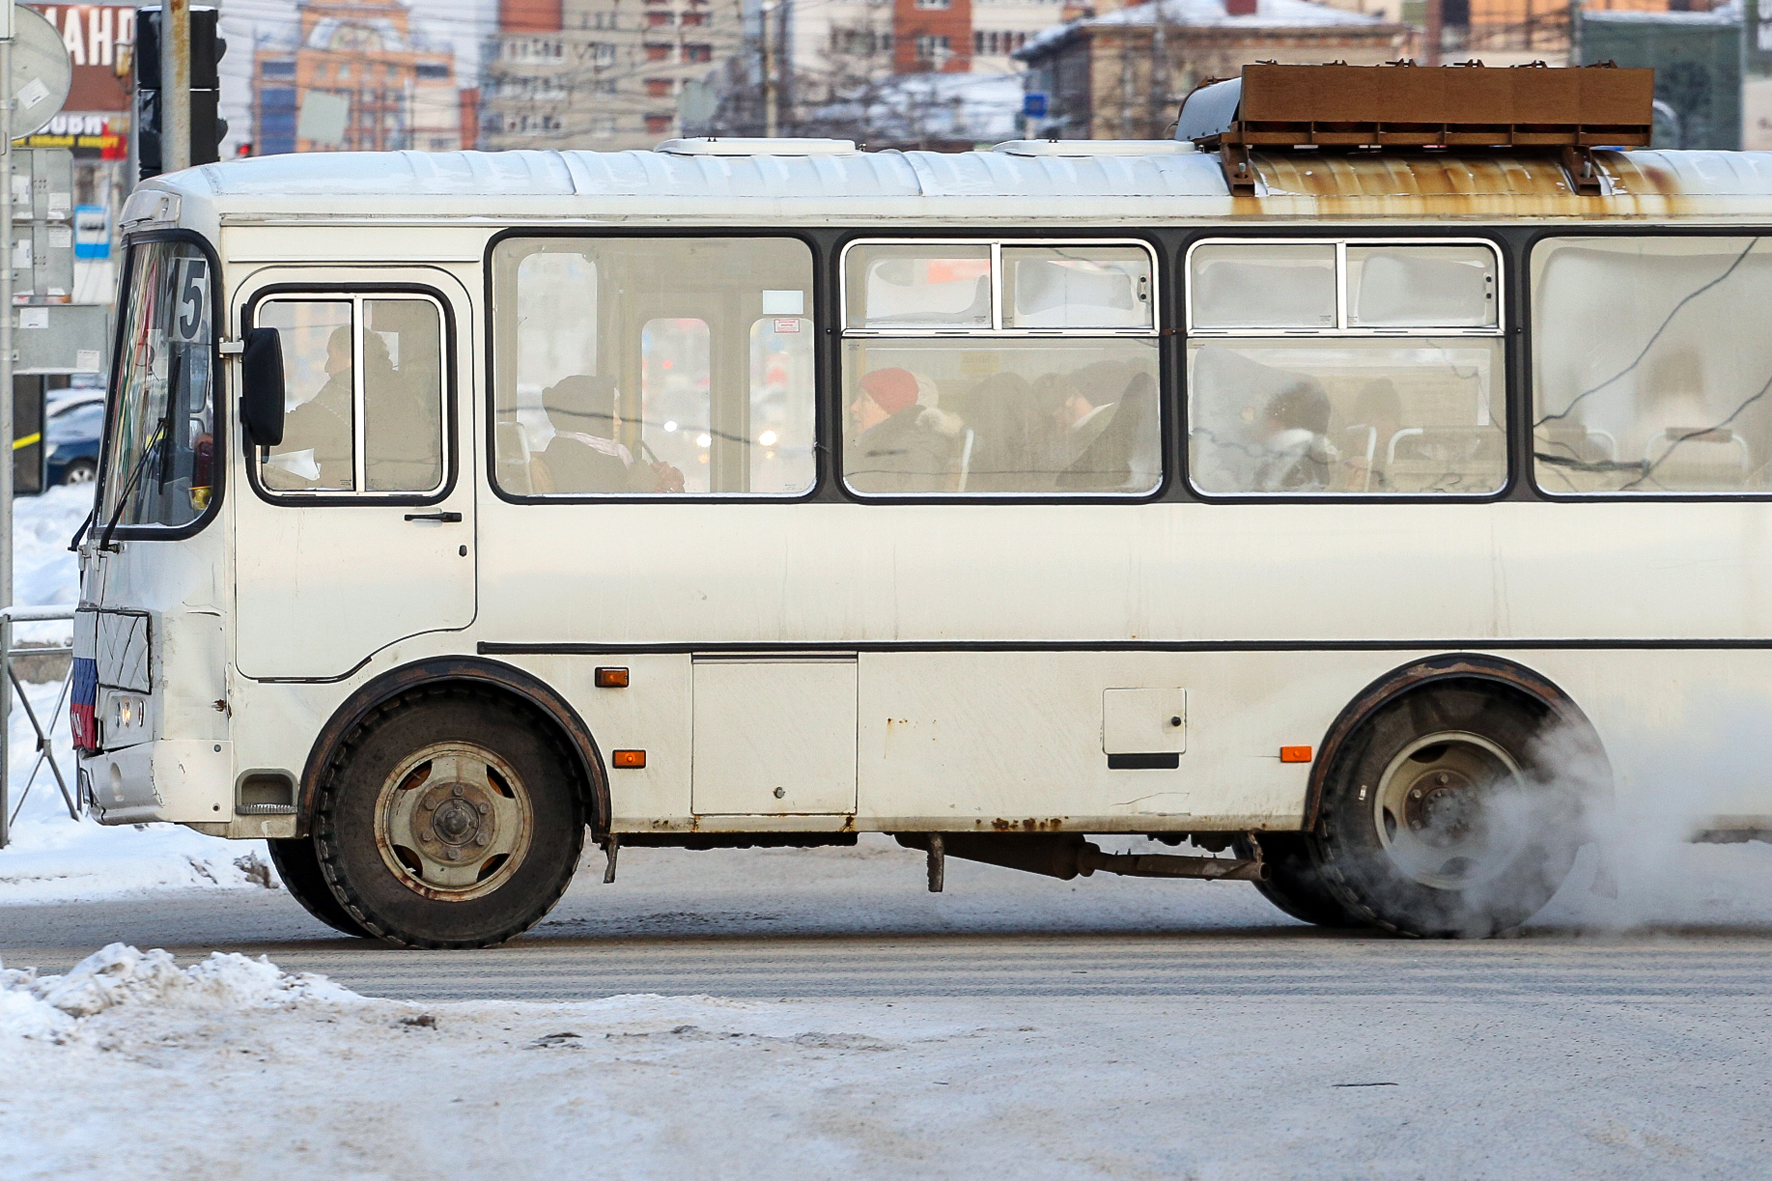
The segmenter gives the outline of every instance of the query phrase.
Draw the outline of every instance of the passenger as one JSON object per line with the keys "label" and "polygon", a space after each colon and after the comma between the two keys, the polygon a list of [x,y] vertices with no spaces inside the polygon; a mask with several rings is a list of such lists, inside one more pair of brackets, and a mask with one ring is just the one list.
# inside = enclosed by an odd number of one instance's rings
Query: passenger
{"label": "passenger", "polygon": [[[328,378],[314,396],[287,413],[283,443],[272,451],[265,478],[269,487],[285,489],[348,490],[354,486],[354,383],[351,326],[336,327],[328,337],[325,370]],[[370,366],[372,372],[392,372],[385,345],[372,334],[365,334],[365,353],[379,358],[379,366]]]}
{"label": "passenger", "polygon": [[850,407],[855,429],[845,467],[848,484],[861,492],[951,492],[963,425],[956,417],[918,400],[936,397],[934,390],[922,388],[916,375],[902,368],[883,368],[862,375]]}
{"label": "passenger", "polygon": [[1067,469],[1086,452],[1106,428],[1133,375],[1131,368],[1119,362],[1109,361],[1085,367],[1068,376],[1068,394],[1053,411],[1062,432],[1061,470]]}
{"label": "passenger", "polygon": [[661,461],[637,464],[628,449],[613,438],[619,422],[616,413],[617,387],[608,378],[575,374],[542,391],[542,403],[556,434],[539,456],[544,483],[552,486],[537,491],[565,493],[656,493],[685,491],[682,471]]}
{"label": "passenger", "polygon": [[1327,490],[1339,456],[1327,437],[1331,404],[1321,384],[1313,378],[1303,378],[1271,398],[1264,409],[1261,422],[1265,433],[1262,458],[1254,490],[1302,492]]}

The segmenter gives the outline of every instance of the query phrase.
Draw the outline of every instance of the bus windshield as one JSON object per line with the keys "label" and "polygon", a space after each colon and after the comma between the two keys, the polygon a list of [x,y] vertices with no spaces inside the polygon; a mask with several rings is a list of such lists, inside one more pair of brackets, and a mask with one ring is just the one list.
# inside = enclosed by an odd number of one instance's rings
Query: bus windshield
{"label": "bus windshield", "polygon": [[178,241],[153,241],[132,247],[126,305],[119,325],[121,348],[113,388],[112,427],[106,450],[101,521],[127,526],[184,526],[202,515],[212,497],[214,401],[213,393],[210,264],[197,245]]}

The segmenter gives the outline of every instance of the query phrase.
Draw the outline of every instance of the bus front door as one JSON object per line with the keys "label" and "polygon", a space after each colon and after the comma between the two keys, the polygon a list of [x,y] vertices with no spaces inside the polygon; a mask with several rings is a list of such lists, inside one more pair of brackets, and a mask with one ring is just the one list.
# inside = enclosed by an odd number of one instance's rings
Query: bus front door
{"label": "bus front door", "polygon": [[260,287],[242,314],[242,324],[278,329],[285,377],[285,419],[282,443],[247,455],[244,486],[236,490],[237,665],[248,678],[318,679],[344,676],[389,644],[423,632],[466,628],[475,613],[473,482],[458,475],[458,446],[450,425],[452,324],[461,322],[435,284],[375,292],[340,284],[330,287],[304,274],[302,283]]}

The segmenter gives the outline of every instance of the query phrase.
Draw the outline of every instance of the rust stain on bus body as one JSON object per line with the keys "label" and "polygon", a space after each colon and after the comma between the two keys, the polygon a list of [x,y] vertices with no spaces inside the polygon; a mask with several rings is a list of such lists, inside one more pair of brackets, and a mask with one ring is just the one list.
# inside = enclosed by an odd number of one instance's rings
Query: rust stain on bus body
{"label": "rust stain on bus body", "polygon": [[[1035,818],[1031,817],[1018,820],[1006,818],[996,818],[989,822],[992,830],[1000,833],[1017,832],[1059,832],[1064,828],[1063,818]],[[982,828],[984,823],[980,821],[974,826]]]}
{"label": "rust stain on bus body", "polygon": [[1261,196],[1234,199],[1236,211],[1265,218],[1434,219],[1485,221],[1520,219],[1574,220],[1673,215],[1683,211],[1685,194],[1669,171],[1632,160],[1628,153],[1597,152],[1597,163],[1610,184],[1611,196],[1577,195],[1560,161],[1553,156],[1491,153],[1352,154],[1293,151],[1255,154],[1254,164],[1265,191]]}

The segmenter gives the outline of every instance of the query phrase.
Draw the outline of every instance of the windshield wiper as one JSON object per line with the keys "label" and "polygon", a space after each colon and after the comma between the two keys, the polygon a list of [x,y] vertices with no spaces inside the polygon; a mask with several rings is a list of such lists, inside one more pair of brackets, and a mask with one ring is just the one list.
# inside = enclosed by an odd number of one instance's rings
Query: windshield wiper
{"label": "windshield wiper", "polygon": [[[169,418],[163,418],[138,459],[133,466],[129,477],[120,492],[116,507],[111,515],[99,544],[99,550],[113,551],[112,536],[130,496],[150,461],[155,456],[168,434]],[[98,510],[95,503],[94,514]]]}

